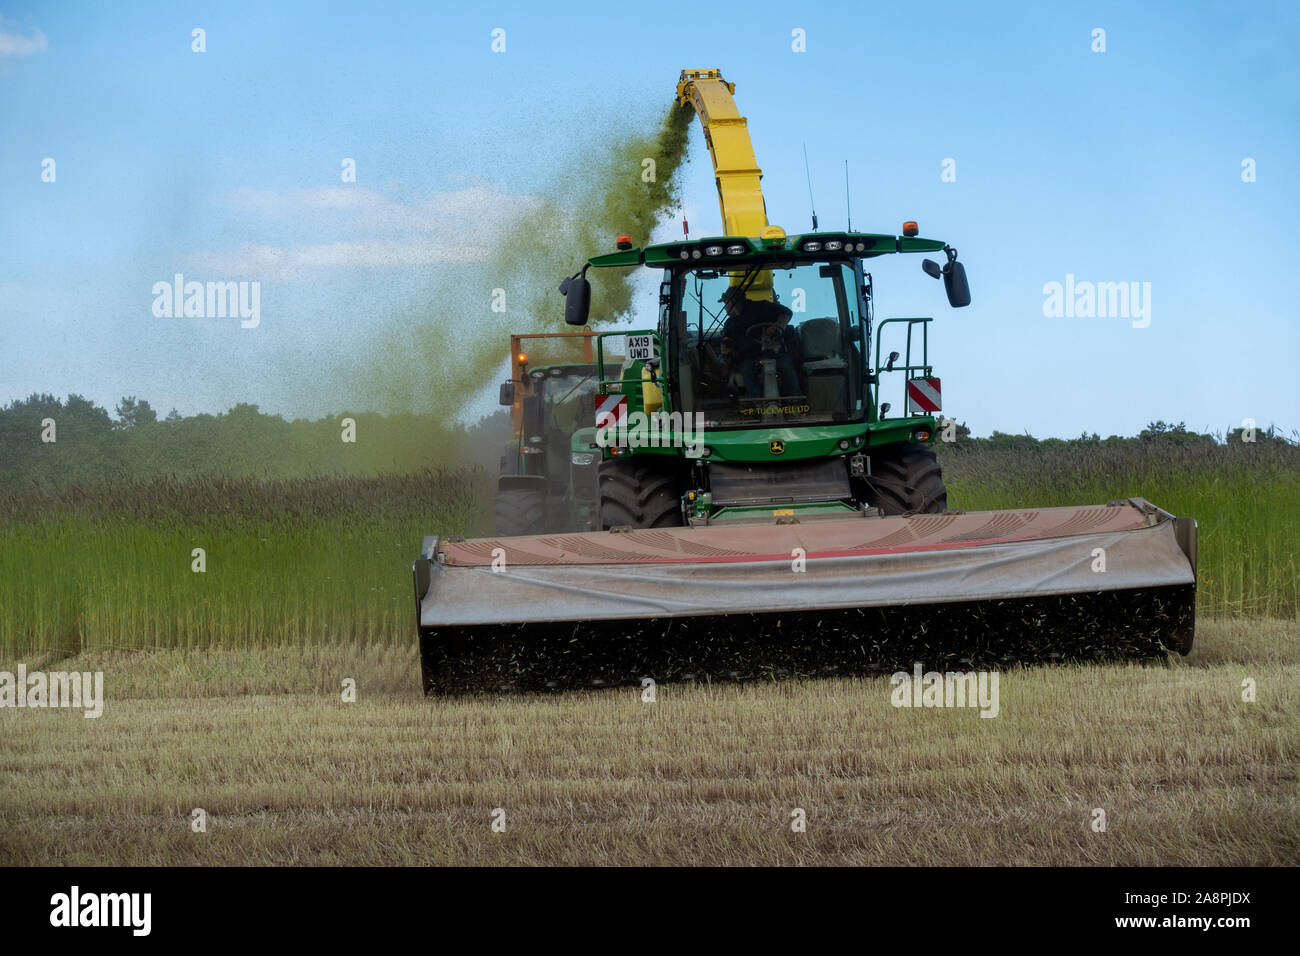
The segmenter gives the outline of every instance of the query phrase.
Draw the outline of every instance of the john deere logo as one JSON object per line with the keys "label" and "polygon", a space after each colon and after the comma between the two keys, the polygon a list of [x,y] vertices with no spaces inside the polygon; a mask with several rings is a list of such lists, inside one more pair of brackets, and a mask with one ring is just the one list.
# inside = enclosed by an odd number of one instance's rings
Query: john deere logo
{"label": "john deere logo", "polygon": [[769,450],[771,454],[776,455],[784,454],[785,448],[785,443],[781,440],[772,440],[769,444]]}

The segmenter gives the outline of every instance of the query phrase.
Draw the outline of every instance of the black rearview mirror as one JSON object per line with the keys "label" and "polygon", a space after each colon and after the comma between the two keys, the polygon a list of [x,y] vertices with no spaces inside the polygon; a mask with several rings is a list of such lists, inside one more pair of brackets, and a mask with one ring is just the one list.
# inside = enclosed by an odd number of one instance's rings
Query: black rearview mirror
{"label": "black rearview mirror", "polygon": [[561,293],[565,295],[566,299],[564,316],[566,324],[573,326],[582,326],[587,324],[589,315],[591,287],[589,282],[583,275],[577,275],[563,280],[560,286]]}
{"label": "black rearview mirror", "polygon": [[971,302],[971,296],[965,270],[964,265],[954,259],[943,272],[945,289],[950,305],[955,308],[967,307]]}
{"label": "black rearview mirror", "polygon": [[499,394],[499,404],[503,406],[513,405],[514,401],[514,385],[513,381],[508,381],[501,384]]}
{"label": "black rearview mirror", "polygon": [[922,263],[922,269],[928,275],[937,280],[941,278],[942,270],[939,264],[929,259],[925,259]]}

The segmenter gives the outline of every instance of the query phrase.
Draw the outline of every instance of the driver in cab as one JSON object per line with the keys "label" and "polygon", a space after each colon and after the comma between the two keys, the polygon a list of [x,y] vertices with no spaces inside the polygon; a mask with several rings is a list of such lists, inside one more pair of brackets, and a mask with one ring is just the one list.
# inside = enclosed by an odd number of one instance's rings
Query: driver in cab
{"label": "driver in cab", "polygon": [[723,329],[723,357],[741,371],[747,397],[763,397],[763,377],[760,359],[775,359],[778,386],[781,395],[794,395],[799,393],[799,381],[796,366],[799,345],[797,335],[789,323],[793,311],[777,302],[748,299],[741,286],[731,286],[721,299],[728,316]]}

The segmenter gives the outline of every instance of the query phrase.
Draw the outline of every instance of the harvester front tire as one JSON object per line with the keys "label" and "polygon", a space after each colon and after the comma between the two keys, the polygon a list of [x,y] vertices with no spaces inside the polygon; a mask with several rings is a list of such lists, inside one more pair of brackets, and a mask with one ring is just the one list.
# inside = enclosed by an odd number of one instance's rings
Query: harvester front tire
{"label": "harvester front tire", "polygon": [[622,526],[638,529],[682,526],[680,494],[675,476],[662,466],[633,459],[610,459],[600,464],[598,474],[599,498],[599,519],[601,531]]}
{"label": "harvester front tire", "polygon": [[942,479],[942,470],[932,449],[919,443],[905,443],[872,453],[870,483],[876,494],[872,504],[880,508],[886,516],[909,514],[942,514],[947,508],[946,488]]}
{"label": "harvester front tire", "polygon": [[540,534],[544,532],[546,501],[544,491],[529,489],[499,489],[494,502],[494,521],[495,535],[508,536]]}

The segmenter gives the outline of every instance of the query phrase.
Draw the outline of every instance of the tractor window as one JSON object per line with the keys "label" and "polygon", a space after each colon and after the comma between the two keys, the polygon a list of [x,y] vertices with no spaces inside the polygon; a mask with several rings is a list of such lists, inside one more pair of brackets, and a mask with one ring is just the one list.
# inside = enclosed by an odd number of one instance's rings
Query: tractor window
{"label": "tractor window", "polygon": [[549,426],[570,431],[592,423],[579,420],[583,395],[594,394],[596,387],[596,375],[594,366],[585,368],[565,369],[552,369],[545,379],[545,402],[550,418]]}
{"label": "tractor window", "polygon": [[583,397],[594,394],[596,387],[596,370],[594,366],[568,366],[545,369],[541,381],[543,398],[544,432],[545,468],[548,478],[559,487],[568,481],[571,441],[574,433],[584,427],[592,427],[594,419],[591,404],[583,402]]}
{"label": "tractor window", "polygon": [[852,264],[840,263],[765,263],[763,268],[687,270],[679,273],[674,284],[672,322],[680,348],[676,350],[678,402],[684,412],[702,412],[709,428],[860,420],[865,413],[862,392],[862,320]]}

